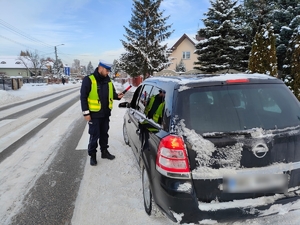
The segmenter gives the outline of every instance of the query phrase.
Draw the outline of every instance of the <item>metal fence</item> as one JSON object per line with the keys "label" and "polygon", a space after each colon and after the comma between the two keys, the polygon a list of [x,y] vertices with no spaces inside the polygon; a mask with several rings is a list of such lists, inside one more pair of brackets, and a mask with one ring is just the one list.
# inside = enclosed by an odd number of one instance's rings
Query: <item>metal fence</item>
{"label": "metal fence", "polygon": [[12,90],[12,79],[10,78],[0,78],[0,90]]}
{"label": "metal fence", "polygon": [[[0,90],[15,90],[20,89],[23,85],[24,84],[29,83],[37,85],[52,84],[58,84],[62,83],[62,79],[60,78],[55,78],[31,77],[22,77],[9,77],[11,78],[5,77],[1,77],[0,75]],[[77,82],[78,79],[67,78],[65,79],[66,83],[71,82]]]}
{"label": "metal fence", "polygon": [[44,78],[23,78],[22,81],[23,79],[23,83],[47,83],[48,81],[48,79]]}
{"label": "metal fence", "polygon": [[15,90],[20,89],[23,85],[25,83],[37,83],[35,84],[44,83],[49,83],[49,80],[45,78],[6,78],[0,77],[0,90]]}

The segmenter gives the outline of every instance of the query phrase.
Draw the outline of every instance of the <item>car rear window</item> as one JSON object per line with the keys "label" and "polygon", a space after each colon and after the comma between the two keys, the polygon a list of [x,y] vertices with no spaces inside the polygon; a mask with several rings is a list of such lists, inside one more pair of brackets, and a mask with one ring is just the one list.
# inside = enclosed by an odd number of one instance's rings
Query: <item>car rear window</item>
{"label": "car rear window", "polygon": [[179,118],[184,120],[187,127],[194,130],[199,133],[212,132],[228,132],[244,130],[253,128],[274,129],[278,129],[300,125],[300,109],[298,101],[284,84],[246,84],[241,85],[230,85],[192,88],[179,92],[176,105],[176,113],[178,113]]}

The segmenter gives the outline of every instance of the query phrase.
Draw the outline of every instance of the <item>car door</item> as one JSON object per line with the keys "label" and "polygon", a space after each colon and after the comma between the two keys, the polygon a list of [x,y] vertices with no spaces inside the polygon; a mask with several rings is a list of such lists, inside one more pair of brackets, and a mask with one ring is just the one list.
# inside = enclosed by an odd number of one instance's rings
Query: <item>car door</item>
{"label": "car door", "polygon": [[[160,119],[156,122],[154,120],[153,112],[151,115],[150,111],[153,110],[155,113],[161,104],[153,103],[155,102],[150,103],[152,98],[156,99],[160,99],[162,97],[160,97],[162,90],[157,87],[153,86],[149,92],[150,88],[147,89],[147,97],[145,105],[145,106],[146,107],[138,109],[141,111],[139,113],[143,115],[143,119],[139,119],[139,134],[140,138],[141,146],[138,150],[138,155],[139,163],[142,157],[143,153],[143,151],[147,156],[150,152],[150,143],[154,144],[153,143],[153,137],[155,140],[155,135],[161,128],[159,123],[161,122]],[[153,100],[156,101],[157,103],[157,100]],[[146,154],[145,152],[147,149]],[[145,89],[147,88],[146,86]]]}
{"label": "car door", "polygon": [[150,85],[141,85],[136,91],[135,95],[137,96],[132,100],[131,105],[132,106],[129,110],[128,117],[129,117],[128,122],[127,120],[128,124],[129,135],[132,142],[131,144],[135,154],[137,158],[139,156],[138,152],[140,151],[142,144],[142,139],[140,131],[140,122],[144,120],[146,118],[144,113],[146,102],[148,101],[149,97],[149,93],[151,92],[152,86]]}

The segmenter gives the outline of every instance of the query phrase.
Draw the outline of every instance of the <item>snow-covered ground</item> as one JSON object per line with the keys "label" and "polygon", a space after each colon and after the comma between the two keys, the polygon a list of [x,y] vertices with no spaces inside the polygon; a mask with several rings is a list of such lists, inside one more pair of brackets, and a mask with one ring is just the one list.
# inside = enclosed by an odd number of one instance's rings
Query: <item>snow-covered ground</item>
{"label": "snow-covered ground", "polygon": [[[147,224],[168,225],[173,223],[169,220],[165,218],[150,218],[144,211],[142,197],[141,181],[139,169],[130,148],[124,144],[122,133],[123,116],[126,109],[117,108],[119,101],[115,101],[110,123],[109,140],[109,149],[112,154],[116,155],[116,159],[112,161],[101,159],[98,154],[98,165],[94,167],[89,165],[89,160],[87,160],[83,177],[78,195],[72,220],[72,225],[90,224],[88,225],[109,224],[140,225]],[[294,225],[299,224],[300,218],[300,201],[283,206],[281,205],[275,205],[269,210],[262,215],[272,214],[273,212],[278,214],[240,222],[235,222],[229,223],[234,225],[249,224],[255,225],[264,224],[280,225],[285,224]],[[14,91],[4,91],[0,90],[0,107],[4,105],[11,104],[18,101],[33,98],[42,95],[56,92],[60,90],[67,89],[80,85],[80,83],[77,84],[32,86],[31,84],[25,84],[20,90]],[[87,145],[88,135],[85,130],[79,143],[84,146]],[[73,109],[74,118],[77,118],[81,111],[79,101],[77,105],[78,110]],[[122,90],[126,88],[128,84],[121,85],[117,83],[113,83],[117,89]],[[217,221],[209,220],[200,222],[203,224],[219,224]],[[57,124],[57,128],[60,128],[61,124]],[[230,204],[239,204],[237,201]],[[134,87],[129,91],[135,91]],[[287,211],[294,209],[291,213]],[[72,113],[67,116],[72,117]],[[9,195],[6,200],[9,201]]]}

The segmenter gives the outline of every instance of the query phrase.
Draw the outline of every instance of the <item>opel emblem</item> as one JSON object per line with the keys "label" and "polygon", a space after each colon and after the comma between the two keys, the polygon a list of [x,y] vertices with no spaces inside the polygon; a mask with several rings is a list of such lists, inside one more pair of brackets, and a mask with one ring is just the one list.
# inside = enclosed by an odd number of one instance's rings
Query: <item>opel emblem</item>
{"label": "opel emblem", "polygon": [[252,149],[252,150],[254,154],[257,158],[262,158],[267,154],[268,150],[268,149],[267,145],[263,143],[258,143],[260,144],[256,144]]}

